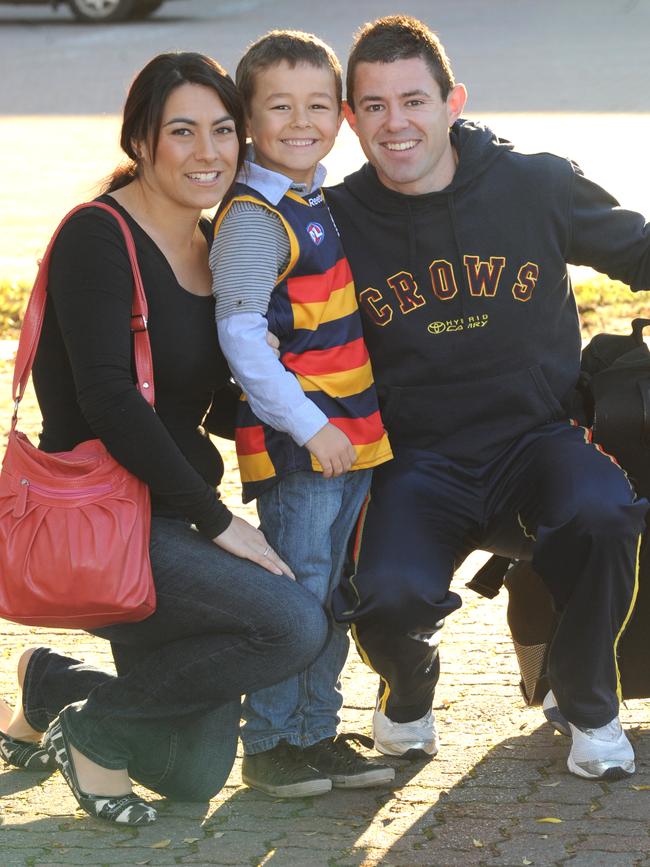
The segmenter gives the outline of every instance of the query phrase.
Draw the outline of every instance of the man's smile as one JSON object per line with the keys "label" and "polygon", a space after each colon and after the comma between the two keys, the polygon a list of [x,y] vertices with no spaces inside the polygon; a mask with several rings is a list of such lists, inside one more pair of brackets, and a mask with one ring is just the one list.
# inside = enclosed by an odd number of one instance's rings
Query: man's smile
{"label": "man's smile", "polygon": [[420,140],[414,139],[397,142],[383,142],[381,146],[390,151],[404,151],[411,150],[418,145]]}

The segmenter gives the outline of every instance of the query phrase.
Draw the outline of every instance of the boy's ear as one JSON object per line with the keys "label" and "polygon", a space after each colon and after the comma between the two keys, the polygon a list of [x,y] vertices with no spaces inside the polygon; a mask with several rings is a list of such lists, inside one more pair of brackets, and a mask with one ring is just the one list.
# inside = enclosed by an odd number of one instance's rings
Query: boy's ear
{"label": "boy's ear", "polygon": [[353,110],[346,99],[343,102],[343,113],[349,125],[354,132],[357,133],[356,124],[356,116]]}

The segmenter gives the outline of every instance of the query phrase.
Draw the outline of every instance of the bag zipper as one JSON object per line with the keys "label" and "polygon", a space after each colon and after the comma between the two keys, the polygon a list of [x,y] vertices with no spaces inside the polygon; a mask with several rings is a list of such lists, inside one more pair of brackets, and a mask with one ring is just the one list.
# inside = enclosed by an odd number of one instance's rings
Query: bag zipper
{"label": "bag zipper", "polygon": [[81,489],[67,491],[50,487],[44,486],[31,482],[26,478],[21,478],[19,482],[20,486],[17,493],[13,513],[13,517],[22,517],[26,510],[28,493],[30,488],[36,493],[53,496],[59,499],[82,497],[86,495],[106,493],[112,490],[112,486],[109,482]]}

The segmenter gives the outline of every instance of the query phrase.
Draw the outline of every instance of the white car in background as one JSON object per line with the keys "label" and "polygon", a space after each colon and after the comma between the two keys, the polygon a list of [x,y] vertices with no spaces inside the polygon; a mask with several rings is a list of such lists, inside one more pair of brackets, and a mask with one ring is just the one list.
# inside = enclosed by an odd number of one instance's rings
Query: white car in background
{"label": "white car in background", "polygon": [[63,5],[67,5],[79,21],[90,23],[99,23],[144,19],[162,6],[165,0],[0,0],[1,5],[49,5],[54,8]]}

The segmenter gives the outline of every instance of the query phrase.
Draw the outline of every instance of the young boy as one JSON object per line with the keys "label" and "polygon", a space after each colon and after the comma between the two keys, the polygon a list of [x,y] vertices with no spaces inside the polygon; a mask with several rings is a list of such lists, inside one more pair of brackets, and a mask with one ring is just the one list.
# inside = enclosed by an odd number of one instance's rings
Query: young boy
{"label": "young boy", "polygon": [[[211,259],[219,339],[233,373],[245,391],[238,418],[237,448],[245,502],[256,497],[262,530],[270,544],[291,565],[299,581],[326,605],[340,575],[350,532],[369,488],[371,468],[392,457],[381,420],[349,266],[320,188],[326,174],[319,162],[332,148],[341,122],[341,67],[332,50],[313,35],[294,31],[273,31],[252,44],[237,67],[237,84],[242,94],[252,146],[232,197],[217,216]],[[347,633],[332,622],[328,641],[315,662],[301,675],[247,697],[245,706],[243,782],[273,796],[296,797],[325,793],[333,786],[362,787],[391,782],[395,770],[364,758],[336,731],[342,702],[338,681],[348,650]],[[266,342],[267,329],[280,339],[280,360]]]}

